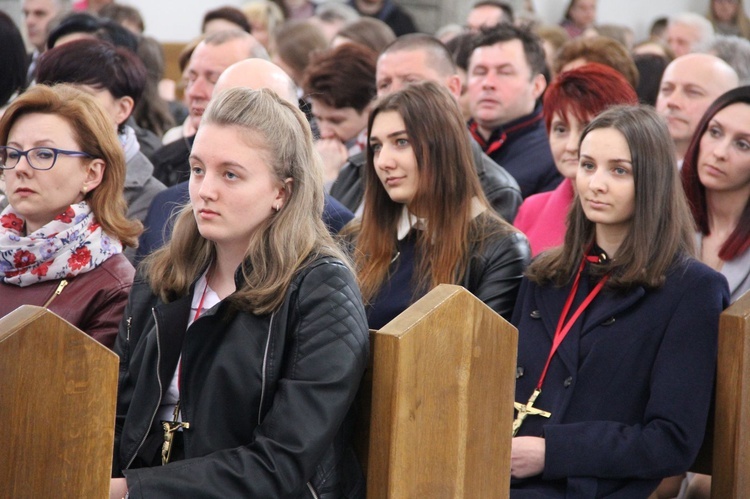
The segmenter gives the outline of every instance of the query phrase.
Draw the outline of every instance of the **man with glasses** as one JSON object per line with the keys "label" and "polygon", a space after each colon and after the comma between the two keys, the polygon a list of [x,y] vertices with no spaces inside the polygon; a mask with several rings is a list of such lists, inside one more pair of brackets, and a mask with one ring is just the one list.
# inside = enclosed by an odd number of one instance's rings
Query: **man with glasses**
{"label": "man with glasses", "polygon": [[[259,58],[268,60],[268,56],[264,48],[253,36],[241,30],[217,31],[198,44],[192,54],[186,70],[186,96],[192,128],[196,130],[213,92],[216,82],[223,71],[232,64],[248,58]],[[189,179],[189,170],[188,159],[194,138],[194,135],[170,143],[155,152],[151,158],[155,168],[154,176],[168,187]]]}

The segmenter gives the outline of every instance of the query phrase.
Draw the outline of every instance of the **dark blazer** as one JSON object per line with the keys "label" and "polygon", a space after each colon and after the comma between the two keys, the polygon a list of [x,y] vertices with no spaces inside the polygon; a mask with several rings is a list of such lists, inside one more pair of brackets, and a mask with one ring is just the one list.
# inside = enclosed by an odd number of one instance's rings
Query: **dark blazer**
{"label": "dark blazer", "polygon": [[190,171],[189,158],[195,135],[188,137],[183,137],[165,145],[151,154],[147,156],[154,166],[154,176],[166,186],[169,187],[188,180],[190,175]]}
{"label": "dark blazer", "polygon": [[[182,182],[158,193],[154,198],[144,221],[144,231],[139,240],[139,245],[135,259],[136,264],[143,260],[147,255],[164,245],[170,239],[173,226],[172,214],[189,201],[188,182]],[[337,234],[354,216],[349,210],[340,203],[326,194],[322,219],[332,234]]]}
{"label": "dark blazer", "polygon": [[[552,413],[551,419],[528,415],[517,436],[543,436],[546,445],[544,474],[530,479],[513,481],[511,497],[565,497],[588,498],[601,497],[646,498],[662,478],[685,472],[692,463],[702,442],[714,383],[719,315],[728,303],[728,290],[725,278],[701,263],[691,259],[674,265],[662,287],[655,289],[636,287],[624,293],[604,289],[570,331],[552,361],[540,395],[534,406]],[[516,401],[526,403],[535,387],[547,358],[558,319],[571,287],[540,286],[524,278],[512,320],[519,330]],[[584,274],[572,311],[594,285]]]}

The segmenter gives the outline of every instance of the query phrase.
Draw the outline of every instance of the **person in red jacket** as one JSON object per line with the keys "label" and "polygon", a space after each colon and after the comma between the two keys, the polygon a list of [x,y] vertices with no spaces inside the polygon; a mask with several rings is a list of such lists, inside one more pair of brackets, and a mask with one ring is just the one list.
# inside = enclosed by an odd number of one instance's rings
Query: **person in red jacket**
{"label": "person in red jacket", "polygon": [[141,230],[141,223],[126,218],[126,203],[122,195],[125,176],[125,158],[110,119],[92,97],[67,85],[51,87],[38,85],[17,98],[6,111],[0,123],[0,170],[5,180],[9,205],[0,214],[0,317],[25,304],[47,307],[106,346],[112,348],[134,275],[134,269],[122,253],[124,246],[135,246]]}

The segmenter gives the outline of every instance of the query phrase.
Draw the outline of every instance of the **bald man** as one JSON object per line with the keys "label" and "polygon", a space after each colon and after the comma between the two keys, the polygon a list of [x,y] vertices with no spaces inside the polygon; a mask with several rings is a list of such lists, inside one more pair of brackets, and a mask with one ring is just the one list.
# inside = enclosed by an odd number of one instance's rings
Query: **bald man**
{"label": "bald man", "polygon": [[277,65],[268,61],[260,59],[247,59],[229,66],[221,75],[214,86],[214,94],[230,88],[243,87],[254,89],[266,88],[271,90],[297,107],[298,104],[296,85],[290,77]]}
{"label": "bald man", "polygon": [[713,101],[722,94],[738,86],[739,80],[736,71],[724,61],[713,55],[698,53],[692,53],[678,57],[668,65],[662,77],[659,93],[657,97],[656,108],[657,112],[666,119],[669,131],[675,146],[676,160],[680,166],[700,119]]}
{"label": "bald man", "polygon": [[[225,69],[212,87],[212,96],[224,90],[239,87],[254,89],[270,89],[294,106],[298,106],[295,83],[280,67],[264,59],[252,58],[234,63]],[[173,212],[189,201],[188,180],[177,184],[158,194],[154,199],[144,222],[144,231],[140,238],[136,258],[137,263],[153,251],[161,247],[169,240],[172,229]],[[332,235],[337,233],[355,216],[345,207],[326,193],[322,218]]]}

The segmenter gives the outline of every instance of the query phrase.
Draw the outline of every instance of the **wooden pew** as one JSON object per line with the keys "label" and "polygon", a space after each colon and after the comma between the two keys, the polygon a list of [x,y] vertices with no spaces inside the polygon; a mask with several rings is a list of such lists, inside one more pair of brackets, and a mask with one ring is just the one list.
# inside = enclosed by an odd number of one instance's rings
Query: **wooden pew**
{"label": "wooden pew", "polygon": [[53,313],[43,308],[26,305],[0,319],[0,497],[25,498],[55,497],[68,498],[108,498],[111,472],[118,368],[119,362],[115,354]]}
{"label": "wooden pew", "polygon": [[712,471],[712,481],[711,494],[713,498],[750,498],[750,293],[749,291],[722,313],[720,319],[718,364],[715,399],[715,409],[713,433]]}
{"label": "wooden pew", "polygon": [[750,497],[750,314],[750,293],[746,293],[726,310],[720,316],[717,375],[714,401],[703,444],[698,456],[690,471],[712,476],[711,485],[711,497],[718,499],[733,498],[738,499]]}
{"label": "wooden pew", "polygon": [[371,334],[372,366],[359,396],[360,412],[359,421],[367,422],[368,406],[370,401],[369,436],[366,428],[359,428],[360,457],[366,466],[368,499],[425,497],[436,498],[508,498],[510,482],[510,450],[518,335],[515,328],[460,286],[440,285],[380,330]]}

